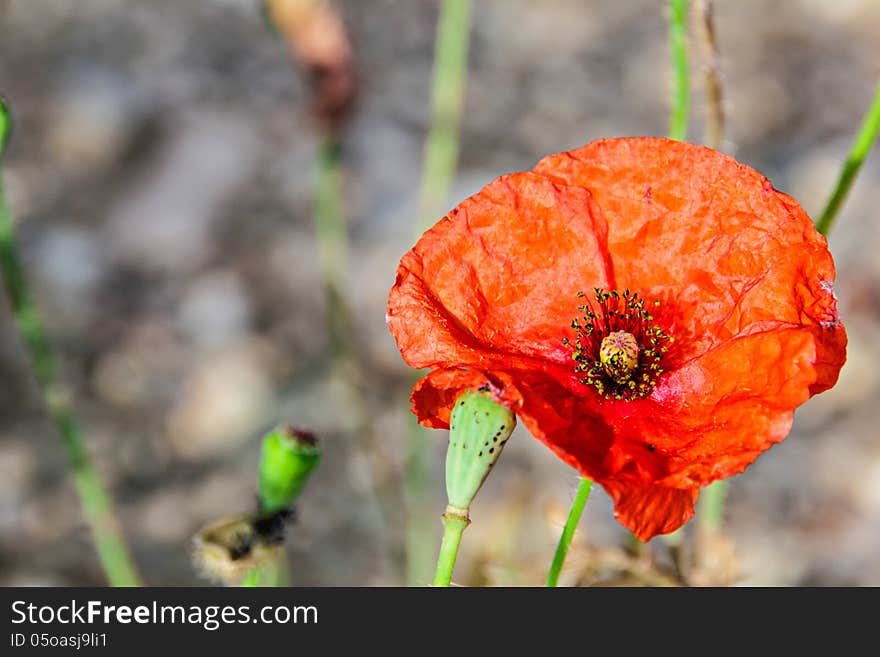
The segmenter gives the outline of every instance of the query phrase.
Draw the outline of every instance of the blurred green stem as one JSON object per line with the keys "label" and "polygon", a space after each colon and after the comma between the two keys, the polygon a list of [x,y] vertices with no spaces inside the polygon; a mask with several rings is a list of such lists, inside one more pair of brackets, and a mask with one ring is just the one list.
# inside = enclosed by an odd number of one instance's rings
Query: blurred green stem
{"label": "blurred green stem", "polygon": [[724,130],[725,118],[723,106],[723,90],[720,74],[720,59],[714,23],[714,16],[712,0],[695,0],[694,9],[703,47],[703,67],[705,71],[706,109],[706,145],[716,150],[720,150],[724,142]]}
{"label": "blurred green stem", "polygon": [[418,223],[419,234],[425,231],[437,220],[447,201],[457,166],[460,124],[467,76],[467,67],[471,14],[471,0],[443,0],[438,20],[434,56],[432,99],[432,114],[430,130],[425,143]]}
{"label": "blurred green stem", "polygon": [[[373,448],[375,434],[372,411],[369,407],[367,366],[353,338],[356,329],[347,292],[350,288],[348,277],[349,255],[348,227],[344,203],[342,136],[350,106],[356,95],[355,72],[350,43],[340,17],[327,2],[284,0],[267,0],[262,3],[269,23],[284,39],[291,54],[309,74],[314,103],[313,117],[321,127],[313,167],[313,214],[317,252],[325,297],[325,328],[327,333],[331,381],[342,388],[341,416],[350,420],[353,427],[347,432],[354,437],[348,448],[358,490],[367,503],[381,552],[390,555],[389,523],[387,519],[392,502],[392,495],[386,493],[387,469]],[[328,75],[336,82],[331,93],[322,81]],[[321,39],[315,41],[314,25],[320,25]],[[327,59],[328,48],[333,50],[332,61]]]}
{"label": "blurred green stem", "polygon": [[374,430],[365,392],[367,377],[364,364],[352,340],[354,329],[349,304],[344,292],[348,288],[347,275],[349,245],[347,223],[343,203],[342,147],[336,132],[328,129],[321,136],[314,164],[314,194],[313,209],[319,262],[326,295],[326,326],[333,368],[344,382],[348,394],[344,404],[349,408],[355,427],[353,433],[356,437],[350,448],[354,465],[365,482],[365,493],[370,497],[371,511],[383,552],[389,554],[388,520],[393,502],[391,491],[387,492],[378,483],[388,477],[381,477],[381,463],[373,456],[377,451],[369,449],[374,440]]}
{"label": "blurred green stem", "polygon": [[[711,567],[713,547],[716,543],[712,539],[720,533],[723,524],[726,501],[729,485],[728,480],[722,479],[714,482],[705,488],[701,494],[696,509],[696,534],[694,562],[701,571]],[[687,576],[683,571],[680,575]]]}
{"label": "blurred green stem", "polygon": [[817,230],[823,235],[827,235],[851,187],[860,168],[867,157],[875,141],[880,130],[880,84],[878,84],[870,107],[862,123],[859,131],[854,141],[847,159],[843,166],[834,189],[816,225]]}
{"label": "blurred green stem", "polygon": [[550,568],[547,575],[546,586],[551,587],[557,587],[560,574],[577,527],[592,487],[592,481],[584,476],[581,480],[564,527]]}
{"label": "blurred green stem", "polygon": [[262,586],[263,569],[258,567],[250,570],[245,576],[241,582],[240,587],[258,587]]}
{"label": "blurred green stem", "polygon": [[668,135],[670,139],[685,141],[687,132],[690,88],[689,90],[689,70],[687,46],[687,26],[688,4],[687,0],[670,0],[669,7],[669,44],[672,58],[674,78],[673,99],[673,106],[669,121]]}
{"label": "blurred green stem", "polygon": [[344,289],[348,256],[348,242],[346,222],[341,200],[342,191],[341,146],[337,138],[329,132],[321,136],[315,161],[314,184],[314,213],[318,258],[325,289],[327,308],[327,325],[331,355],[336,359],[351,356],[349,336],[349,311],[342,295]]}
{"label": "blurred green stem", "polygon": [[[382,553],[389,554],[388,517],[391,496],[385,494],[377,482],[389,480],[381,474],[382,464],[371,447],[375,432],[366,394],[367,368],[352,338],[355,328],[347,295],[349,255],[348,229],[343,201],[342,133],[347,105],[353,101],[355,93],[354,85],[341,91],[345,97],[327,98],[320,78],[329,71],[346,79],[352,75],[348,38],[339,22],[340,33],[335,31],[334,13],[324,14],[324,3],[268,0],[263,3],[267,20],[284,38],[292,55],[312,74],[312,92],[316,94],[315,117],[322,126],[313,165],[313,215],[319,264],[326,301],[325,321],[332,381],[341,385],[345,399],[340,403],[354,426],[349,433],[355,437],[349,446],[352,466],[357,469],[358,491],[368,502]],[[308,37],[310,23],[328,18],[326,38],[318,47]],[[331,64],[321,58],[328,43],[335,44],[337,59]]]}
{"label": "blurred green stem", "polygon": [[[59,380],[56,363],[45,329],[30,295],[21,262],[15,246],[12,220],[5,197],[3,185],[0,179],[0,267],[15,321],[29,352],[31,365],[50,418],[60,436],[72,469],[75,487],[80,500],[86,521],[91,529],[101,564],[110,584],[114,586],[139,586],[140,579],[113,515],[111,500],[89,454],[72,407],[71,394]],[[6,112],[0,101],[0,132],[5,132]],[[4,136],[0,135],[0,149]]]}
{"label": "blurred green stem", "polygon": [[[471,0],[443,0],[438,19],[435,44],[432,95],[432,115],[430,128],[425,144],[417,230],[419,235],[439,219],[447,202],[457,166],[460,124],[466,80],[471,16]],[[430,473],[430,447],[428,431],[412,420],[410,426],[405,477],[405,496],[407,508],[407,584],[420,585],[427,581],[431,571],[434,546],[434,525],[430,502],[433,483]]]}
{"label": "blurred green stem", "polygon": [[240,587],[275,587],[290,586],[287,578],[285,562],[281,559],[272,562],[261,566],[255,567],[248,572],[241,582]]}
{"label": "blurred green stem", "polygon": [[427,582],[432,566],[433,552],[435,547],[433,514],[431,512],[432,491],[434,480],[431,474],[430,461],[430,430],[419,425],[414,417],[409,419],[409,429],[407,439],[407,456],[405,464],[404,499],[406,510],[406,583],[411,586],[421,586]]}
{"label": "blurred green stem", "polygon": [[[695,9],[703,44],[704,67],[706,72],[707,132],[706,144],[711,148],[720,149],[723,143],[724,125],[724,117],[722,101],[722,88],[718,69],[719,65],[719,57],[714,25],[712,4],[710,0],[696,0]],[[697,528],[696,555],[697,562],[704,564],[708,562],[707,550],[710,544],[707,539],[721,530],[723,523],[728,484],[727,480],[718,480],[703,490],[696,507],[696,524]],[[672,551],[680,577],[686,576],[686,569],[681,557],[682,550],[680,530],[668,536],[667,541]]]}
{"label": "blurred green stem", "polygon": [[714,482],[705,488],[700,496],[697,514],[697,528],[702,534],[713,533],[719,531],[723,523],[724,512],[729,483],[725,478]]}

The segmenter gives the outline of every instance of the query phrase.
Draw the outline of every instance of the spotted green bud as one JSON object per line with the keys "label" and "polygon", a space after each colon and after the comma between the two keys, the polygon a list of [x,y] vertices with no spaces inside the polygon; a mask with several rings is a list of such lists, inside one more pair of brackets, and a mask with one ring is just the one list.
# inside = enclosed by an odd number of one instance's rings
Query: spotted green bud
{"label": "spotted green bud", "polygon": [[321,452],[317,439],[311,432],[286,425],[275,429],[264,436],[262,447],[259,480],[259,496],[261,511],[265,513],[273,513],[289,507],[302,491],[311,473],[318,464]]}
{"label": "spotted green bud", "polygon": [[12,127],[11,118],[8,108],[2,97],[0,97],[0,155],[2,155]]}
{"label": "spotted green bud", "polygon": [[490,392],[469,390],[461,394],[456,400],[450,421],[450,434],[446,465],[446,482],[449,507],[466,511],[494,465],[516,424],[515,416],[509,409],[493,400]]}

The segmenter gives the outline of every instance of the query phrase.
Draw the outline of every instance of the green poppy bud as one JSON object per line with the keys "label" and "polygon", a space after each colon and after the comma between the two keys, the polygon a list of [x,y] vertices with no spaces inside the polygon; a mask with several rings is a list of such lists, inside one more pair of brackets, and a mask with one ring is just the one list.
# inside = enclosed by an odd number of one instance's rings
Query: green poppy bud
{"label": "green poppy bud", "polygon": [[516,424],[515,415],[509,409],[493,400],[491,392],[484,390],[471,390],[463,393],[457,398],[450,418],[450,433],[446,464],[446,481],[449,506],[455,509],[466,511],[494,465]]}
{"label": "green poppy bud", "polygon": [[320,460],[321,451],[316,438],[311,432],[286,425],[277,428],[265,435],[263,439],[259,478],[259,496],[261,512],[273,513],[289,507],[302,491],[311,473]]}

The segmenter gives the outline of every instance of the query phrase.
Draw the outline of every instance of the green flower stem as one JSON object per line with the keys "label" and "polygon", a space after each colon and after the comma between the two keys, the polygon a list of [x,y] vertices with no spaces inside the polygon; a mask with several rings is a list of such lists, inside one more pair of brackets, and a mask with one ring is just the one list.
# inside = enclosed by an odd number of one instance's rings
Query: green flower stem
{"label": "green flower stem", "polygon": [[725,505],[729,484],[728,480],[718,480],[705,488],[700,496],[697,511],[697,523],[698,531],[704,535],[719,531],[723,523]]}
{"label": "green flower stem", "polygon": [[870,107],[864,118],[859,131],[854,141],[847,159],[843,166],[834,189],[816,225],[817,231],[823,235],[827,235],[863,163],[867,157],[875,141],[880,130],[880,84],[878,84]]}
{"label": "green flower stem", "polygon": [[243,587],[258,587],[262,586],[263,568],[252,568],[245,576],[242,580],[240,586]]}
{"label": "green flower stem", "polygon": [[[0,268],[16,324],[30,355],[31,365],[40,388],[47,411],[59,435],[71,466],[76,491],[79,497],[86,521],[91,530],[101,564],[110,584],[114,586],[139,586],[140,579],[113,515],[111,500],[89,454],[71,403],[71,395],[59,380],[56,362],[43,324],[29,292],[23,268],[15,246],[12,220],[0,179]],[[4,105],[0,101],[0,149],[4,141],[7,117]]]}
{"label": "green flower stem", "polygon": [[[717,480],[705,488],[701,493],[696,509],[696,527],[693,562],[697,569],[704,571],[711,568],[712,554],[715,547],[714,537],[718,536],[722,528],[729,484],[729,480]],[[683,579],[689,576],[680,563],[675,564]]]}
{"label": "green flower stem", "polygon": [[[713,17],[713,9],[711,0],[698,0],[694,8],[702,39],[705,62],[707,106],[707,130],[706,145],[717,150],[723,146],[724,120],[722,86],[718,70],[719,64],[719,56]],[[706,562],[706,538],[720,531],[723,523],[727,492],[729,485],[726,480],[719,480],[703,490],[696,508],[697,542],[697,561]],[[667,541],[673,553],[676,566],[680,573],[684,575],[685,569],[682,555],[681,536],[679,531],[667,536]]]}
{"label": "green flower stem", "polygon": [[376,527],[382,553],[390,555],[389,534],[389,520],[396,497],[389,485],[381,485],[389,477],[382,475],[382,465],[376,456],[377,450],[370,448],[376,438],[364,382],[368,381],[366,366],[352,339],[355,330],[347,295],[349,242],[346,215],[343,205],[343,175],[341,143],[333,131],[327,130],[321,137],[314,165],[314,219],[318,254],[326,300],[326,324],[331,362],[334,372],[343,381],[345,392],[345,403],[355,428],[350,432],[358,438],[348,447],[352,459],[365,481],[364,491],[372,520]]}
{"label": "green flower stem", "polygon": [[406,514],[406,584],[412,586],[422,586],[427,582],[430,575],[435,547],[435,517],[432,512],[432,494],[434,479],[429,463],[431,454],[430,431],[420,425],[413,416],[409,421],[409,429],[407,437],[407,451],[404,474],[404,499]]}
{"label": "green flower stem", "polygon": [[720,64],[720,58],[714,23],[712,0],[697,0],[694,9],[703,47],[706,97],[706,135],[705,144],[711,148],[718,150],[722,148],[724,141],[725,117],[723,105],[723,88],[719,72]]}
{"label": "green flower stem", "polygon": [[459,145],[459,133],[466,81],[471,14],[471,0],[443,0],[438,20],[434,56],[431,127],[425,143],[418,224],[419,233],[424,232],[438,219],[447,201],[457,165]]}
{"label": "green flower stem", "polygon": [[463,532],[470,523],[467,512],[453,507],[447,507],[447,512],[442,516],[444,531],[433,584],[436,587],[448,587],[451,581],[454,568]]}
{"label": "green flower stem", "polygon": [[352,349],[349,337],[349,311],[342,292],[345,288],[346,270],[348,258],[348,240],[345,216],[341,201],[342,195],[341,146],[332,133],[322,135],[315,160],[314,183],[314,214],[318,259],[325,288],[327,307],[327,325],[331,355],[337,359],[351,356]]}
{"label": "green flower stem", "polygon": [[688,119],[690,90],[689,85],[689,70],[687,46],[687,27],[688,5],[687,0],[670,0],[669,9],[670,13],[669,22],[669,44],[672,57],[674,77],[673,106],[669,121],[668,137],[672,139],[682,141],[686,140]]}
{"label": "green flower stem", "polygon": [[283,560],[276,560],[271,563],[256,567],[250,570],[241,581],[240,587],[278,587],[287,586],[286,568]]}
{"label": "green flower stem", "polygon": [[[417,236],[429,228],[441,215],[447,202],[457,166],[460,125],[466,80],[471,18],[471,0],[442,0],[436,34],[432,91],[432,114],[430,127],[424,149],[419,211],[417,222]],[[406,547],[407,555],[406,580],[409,585],[422,585],[430,575],[434,547],[434,524],[430,510],[433,485],[430,466],[430,444],[427,430],[412,420],[410,426],[404,480],[407,514]]]}
{"label": "green flower stem", "polygon": [[351,433],[359,438],[349,448],[352,459],[365,481],[364,492],[372,521],[376,527],[382,554],[391,555],[389,520],[399,495],[396,490],[391,490],[390,478],[383,474],[383,465],[376,455],[378,450],[370,448],[376,437],[367,395],[368,376],[365,364],[352,339],[355,330],[347,295],[349,242],[346,215],[343,203],[343,174],[341,142],[334,131],[326,130],[320,140],[315,160],[313,177],[314,193],[313,210],[318,254],[327,305],[326,326],[332,367],[345,385],[345,403],[353,420],[354,428]]}
{"label": "green flower stem", "polygon": [[569,515],[560,538],[551,566],[547,575],[546,586],[551,587],[557,586],[560,574],[574,535],[592,487],[592,481],[585,477],[582,478],[570,510]]}

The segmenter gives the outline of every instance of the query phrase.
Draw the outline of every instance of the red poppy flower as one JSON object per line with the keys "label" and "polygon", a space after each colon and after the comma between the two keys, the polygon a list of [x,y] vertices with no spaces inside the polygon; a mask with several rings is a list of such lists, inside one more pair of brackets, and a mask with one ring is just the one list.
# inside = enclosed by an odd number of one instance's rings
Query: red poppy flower
{"label": "red poppy flower", "polygon": [[775,189],[761,174],[712,149],[658,138],[607,139],[541,160],[532,171],[502,176],[465,201],[428,231],[402,259],[388,303],[388,325],[408,365],[432,370],[412,390],[413,411],[423,425],[447,429],[453,400],[464,389],[490,385],[498,401],[513,409],[533,435],[581,473],[601,484],[615,501],[615,516],[643,540],[677,529],[691,517],[700,486],[743,471],[759,454],[789,434],[794,409],[813,395],[834,386],[845,357],[846,335],[838,317],[832,286],[834,267],[826,242],[796,201]]}

